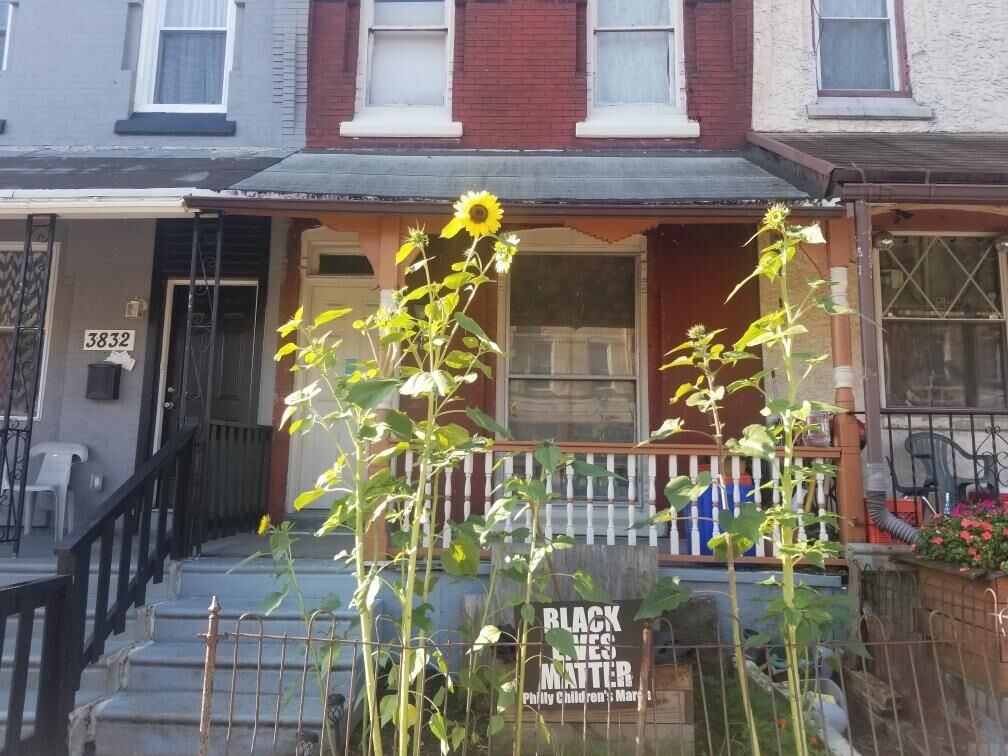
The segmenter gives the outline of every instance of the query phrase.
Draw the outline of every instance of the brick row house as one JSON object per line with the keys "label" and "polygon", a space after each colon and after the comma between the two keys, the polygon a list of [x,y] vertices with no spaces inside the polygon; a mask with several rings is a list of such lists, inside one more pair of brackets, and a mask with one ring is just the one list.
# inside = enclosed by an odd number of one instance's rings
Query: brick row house
{"label": "brick row house", "polygon": [[[576,479],[550,526],[590,543],[656,546],[662,568],[719,587],[725,576],[706,546],[720,502],[699,500],[669,527],[635,530],[631,524],[666,506],[661,490],[668,476],[717,466],[715,450],[696,436],[671,445],[634,448],[675,411],[668,402],[681,378],[659,367],[695,322],[725,328],[728,340],[777,303],[773,291],[755,284],[727,303],[726,296],[756,263],[754,232],[768,204],[783,201],[800,222],[819,221],[827,243],[806,246],[798,265],[864,314],[812,320],[806,345],[831,356],[810,379],[812,397],[839,405],[829,445],[804,452],[840,468],[835,480],[818,480],[815,502],[841,519],[802,535],[854,544],[867,540],[866,485],[879,522],[906,497],[936,506],[967,489],[1001,485],[1001,417],[1008,415],[1005,378],[1006,86],[955,46],[960,38],[995,63],[1006,63],[997,33],[1008,13],[997,2],[966,1],[967,31],[929,0],[109,0],[83,6],[66,0],[0,2],[0,421],[0,539],[19,559],[2,560],[7,582],[53,571],[53,532],[62,543],[60,567],[85,594],[110,574],[86,566],[111,554],[141,584],[171,573],[163,597],[122,588],[137,638],[106,649],[105,636],[128,625],[125,608],[67,663],[86,672],[119,652],[135,673],[116,668],[92,691],[83,673],[69,743],[76,753],[91,739],[99,753],[192,753],[199,686],[203,647],[194,640],[211,593],[219,593],[227,618],[256,608],[270,576],[227,578],[228,567],[257,547],[249,535],[263,512],[309,526],[327,513],[327,501],[295,515],[292,503],[337,456],[326,437],[272,432],[299,377],[273,361],[279,325],[302,303],[308,316],[339,305],[372,312],[408,281],[394,255],[409,227],[441,228],[462,192],[484,188],[499,196],[521,249],[508,281],[484,289],[474,316],[507,353],[466,398],[512,431],[519,466],[531,444],[546,437],[625,478],[607,490]],[[437,507],[438,523],[480,509],[487,472],[477,460],[458,471]],[[951,475],[928,475],[910,437],[923,428],[955,442]],[[729,477],[760,492],[774,472],[750,459],[734,458]],[[727,409],[729,431],[761,420],[757,394],[733,398]],[[464,589],[446,591],[437,615],[446,627],[456,620]],[[54,490],[32,488],[49,456],[61,476]],[[340,358],[352,363],[361,348],[347,324]],[[118,557],[133,536],[152,561]],[[842,559],[815,582],[837,590]],[[771,546],[744,558],[754,569],[772,562]],[[437,260],[449,262],[458,244],[435,240]]]}

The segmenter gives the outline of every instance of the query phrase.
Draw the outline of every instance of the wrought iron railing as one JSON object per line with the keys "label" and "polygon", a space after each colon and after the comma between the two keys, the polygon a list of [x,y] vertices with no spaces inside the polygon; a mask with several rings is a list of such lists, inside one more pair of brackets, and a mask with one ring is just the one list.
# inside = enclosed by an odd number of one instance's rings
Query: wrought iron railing
{"label": "wrought iron railing", "polygon": [[[0,588],[0,649],[4,648],[4,633],[13,629],[13,652],[10,657],[6,728],[0,755],[11,756],[18,754],[55,754],[64,752],[69,712],[72,706],[74,692],[68,686],[64,668],[66,649],[63,643],[71,585],[70,577],[58,576],[11,585]],[[34,629],[38,610],[42,611],[42,633],[35,701],[30,701],[29,684]],[[26,722],[26,716],[34,704],[34,721]]]}
{"label": "wrought iron railing", "polygon": [[883,409],[881,415],[883,447],[886,458],[891,504],[895,508],[897,502],[916,502],[918,520],[930,513],[938,513],[971,495],[997,498],[1008,491],[1008,410],[947,409],[943,410],[908,408],[904,409]]}
{"label": "wrought iron railing", "polygon": [[201,496],[199,535],[196,545],[198,550],[201,543],[252,529],[267,509],[268,477],[272,432],[271,426],[212,421],[209,425],[204,456]]}
{"label": "wrought iron railing", "polygon": [[[163,581],[165,560],[170,556],[177,558],[190,553],[193,535],[191,511],[191,476],[197,427],[191,426],[179,431],[95,512],[89,522],[76,529],[56,549],[58,574],[72,577],[72,585],[64,634],[68,684],[73,691],[77,690],[83,670],[102,656],[107,637],[124,631],[128,610],[145,603],[147,583]],[[86,633],[86,616],[95,544],[98,548],[98,556],[93,627],[90,633]]]}

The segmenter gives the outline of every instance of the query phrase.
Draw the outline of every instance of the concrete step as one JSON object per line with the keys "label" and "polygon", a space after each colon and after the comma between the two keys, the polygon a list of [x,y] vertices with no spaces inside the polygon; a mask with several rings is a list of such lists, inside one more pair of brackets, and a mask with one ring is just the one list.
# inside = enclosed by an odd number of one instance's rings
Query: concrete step
{"label": "concrete step", "polygon": [[[272,560],[267,556],[242,565],[229,573],[242,560],[229,558],[207,558],[185,561],[178,566],[178,598],[186,598],[219,596],[223,604],[226,599],[254,597],[259,600],[276,589],[275,570]],[[318,601],[330,594],[335,594],[347,599],[352,595],[355,584],[354,575],[345,566],[337,564],[331,559],[297,559],[297,576],[306,597]]]}
{"label": "concrete step", "polygon": [[[197,692],[153,691],[124,691],[97,705],[93,712],[96,754],[103,756],[135,756],[139,754],[156,754],[160,756],[190,756],[198,750],[201,695]],[[319,699],[305,699],[303,706],[299,695],[286,701],[274,694],[236,693],[232,700],[228,691],[218,691],[213,695],[209,753],[293,754],[300,720],[309,731],[321,732],[322,709]],[[342,689],[350,690],[350,681],[347,677]],[[339,725],[345,734],[346,718]],[[228,739],[228,720],[233,725]],[[279,699],[279,716],[275,715]]]}
{"label": "concrete step", "polygon": [[[241,621],[240,628],[243,633],[259,633],[258,617],[262,618],[264,632],[271,635],[307,636],[307,627],[296,599],[290,595],[268,615],[262,614],[262,600],[257,598],[220,596],[219,632],[236,632],[239,628],[239,619],[246,615],[252,615]],[[147,610],[152,628],[152,638],[157,641],[197,641],[197,634],[207,633],[210,597],[172,600],[150,606]],[[341,609],[331,612],[336,621],[335,636],[342,637],[348,628],[354,626],[357,615],[354,611]],[[318,616],[314,623],[312,631],[313,637],[328,637],[332,631],[333,621],[325,616]]]}
{"label": "concrete step", "polygon": [[[289,642],[284,653],[280,641],[264,641],[261,650],[258,642],[243,638],[238,644],[229,639],[218,644],[215,668],[215,689],[248,693],[276,694],[299,695],[304,681],[305,698],[318,698],[322,688],[336,693],[349,677],[352,670],[354,648],[352,644],[337,646],[331,653],[331,671],[317,679],[314,673],[314,665],[310,661],[305,674],[305,646],[298,642]],[[140,645],[129,652],[126,690],[131,693],[138,691],[191,691],[198,693],[202,690],[205,664],[205,648],[202,644],[187,642],[155,642]],[[325,659],[326,646],[314,644],[309,652],[313,658]]]}
{"label": "concrete step", "polygon": [[[106,642],[104,656],[96,663],[85,669],[82,675],[80,690],[100,693],[104,694],[115,690],[119,687],[110,677],[110,667],[120,653],[136,644],[135,640],[127,639],[122,636],[114,636]],[[13,666],[13,647],[8,643],[0,660],[0,690],[9,690],[12,682]],[[37,689],[41,662],[41,652],[34,648],[29,655],[27,685],[28,690],[33,691]]]}

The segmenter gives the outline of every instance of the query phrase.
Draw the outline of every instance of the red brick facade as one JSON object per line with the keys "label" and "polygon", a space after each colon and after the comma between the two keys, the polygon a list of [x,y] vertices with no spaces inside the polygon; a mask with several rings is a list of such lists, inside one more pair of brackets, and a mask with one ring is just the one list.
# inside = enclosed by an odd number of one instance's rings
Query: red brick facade
{"label": "red brick facade", "polygon": [[586,43],[586,1],[577,0],[456,0],[455,41],[453,80],[453,117],[464,125],[461,139],[341,138],[340,122],[353,119],[360,5],[346,0],[316,0],[312,1],[309,52],[307,147],[316,148],[390,147],[517,149],[681,148],[730,149],[742,147],[750,121],[752,43],[752,0],[684,0],[684,44],[688,111],[691,118],[701,123],[701,136],[696,139],[576,139],[575,124],[585,118],[587,105]]}

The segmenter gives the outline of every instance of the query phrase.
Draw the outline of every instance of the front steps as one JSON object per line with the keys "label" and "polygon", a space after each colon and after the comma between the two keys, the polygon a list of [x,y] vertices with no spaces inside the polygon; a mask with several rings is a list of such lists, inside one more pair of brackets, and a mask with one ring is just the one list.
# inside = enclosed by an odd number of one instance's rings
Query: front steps
{"label": "front steps", "polygon": [[[174,571],[170,598],[142,610],[145,639],[128,650],[118,691],[96,705],[90,713],[89,724],[97,756],[132,756],[139,753],[160,756],[190,756],[198,750],[200,713],[206,645],[198,634],[207,632],[209,604],[215,594],[220,604],[218,633],[234,633],[243,614],[260,615],[262,598],[275,589],[271,559],[260,559],[228,575],[228,571],[241,560],[229,558],[207,558],[180,563]],[[218,643],[209,753],[293,753],[299,718],[304,650],[288,640],[285,653],[279,638],[263,640],[245,637],[238,641],[237,671],[235,667],[235,641],[229,638]],[[298,576],[310,608],[317,606],[330,594],[338,595],[344,607],[353,591],[354,579],[328,559],[298,560]],[[306,629],[298,603],[291,595],[268,617],[263,617],[263,633],[273,636],[303,636]],[[336,659],[328,690],[348,695],[360,687],[349,650]],[[321,696],[312,676],[304,684],[304,716],[308,729],[316,729],[321,717]],[[352,627],[353,612],[336,611],[336,638]],[[259,634],[259,622],[246,618],[241,623],[241,633]],[[314,637],[330,636],[330,621],[315,627]],[[228,719],[232,725],[231,739],[226,742]],[[281,655],[286,659],[281,671]]]}

